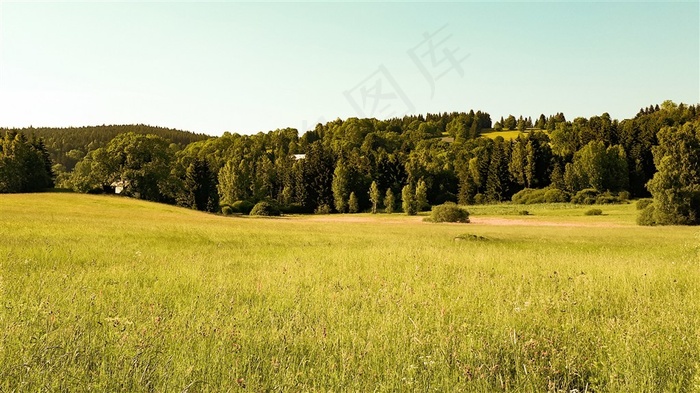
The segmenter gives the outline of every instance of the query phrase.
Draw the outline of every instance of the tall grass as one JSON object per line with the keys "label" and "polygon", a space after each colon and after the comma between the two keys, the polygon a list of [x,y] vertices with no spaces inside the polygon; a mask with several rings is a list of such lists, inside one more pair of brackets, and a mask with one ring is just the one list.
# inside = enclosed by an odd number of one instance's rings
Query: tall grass
{"label": "tall grass", "polygon": [[[432,224],[397,215],[371,222],[325,222],[293,217],[266,219],[218,216],[122,198],[64,194],[0,196],[0,391],[260,391],[599,391],[622,392],[659,391],[697,391],[700,387],[700,265],[696,228],[655,228],[642,227],[604,228],[537,226],[539,208],[531,206],[533,226],[492,226],[473,224]],[[465,233],[483,236],[491,241],[457,242],[453,238]],[[601,218],[629,223],[623,210]],[[571,213],[576,220],[594,219]],[[614,209],[635,209],[632,204]]]}

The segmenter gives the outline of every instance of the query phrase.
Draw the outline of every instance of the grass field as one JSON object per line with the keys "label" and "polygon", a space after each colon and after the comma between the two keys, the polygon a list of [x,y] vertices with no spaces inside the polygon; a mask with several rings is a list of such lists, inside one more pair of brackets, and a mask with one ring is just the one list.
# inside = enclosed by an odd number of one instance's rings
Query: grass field
{"label": "grass field", "polygon": [[493,139],[494,139],[499,136],[503,137],[506,140],[511,140],[516,139],[518,135],[522,133],[522,132],[517,130],[501,131],[497,131],[491,130],[489,131],[483,130],[480,135],[486,137]]}
{"label": "grass field", "polygon": [[[66,194],[0,195],[0,391],[190,391],[329,391],[700,392],[700,230],[689,227],[635,227],[635,205],[601,206],[603,216],[583,216],[588,208],[569,205],[504,205],[472,207],[472,224],[433,224],[401,215],[302,216],[267,219],[219,216],[124,198]],[[482,236],[482,241],[454,240],[464,234]],[[519,210],[528,210],[532,215],[518,216]]]}

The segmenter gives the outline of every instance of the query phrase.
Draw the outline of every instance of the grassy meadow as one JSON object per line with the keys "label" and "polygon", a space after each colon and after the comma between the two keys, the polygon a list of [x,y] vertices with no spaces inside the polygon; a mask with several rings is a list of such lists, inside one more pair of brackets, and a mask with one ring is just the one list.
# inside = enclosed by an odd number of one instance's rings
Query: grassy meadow
{"label": "grassy meadow", "polygon": [[[308,216],[274,218],[226,217],[124,198],[70,194],[0,195],[0,391],[124,391],[133,392],[320,391],[700,392],[700,229],[689,227],[636,227],[634,205],[602,206],[603,216],[584,216],[590,206],[556,205],[501,205],[472,207],[472,224],[434,224],[400,214]],[[481,240],[454,239],[466,234],[481,236]]]}

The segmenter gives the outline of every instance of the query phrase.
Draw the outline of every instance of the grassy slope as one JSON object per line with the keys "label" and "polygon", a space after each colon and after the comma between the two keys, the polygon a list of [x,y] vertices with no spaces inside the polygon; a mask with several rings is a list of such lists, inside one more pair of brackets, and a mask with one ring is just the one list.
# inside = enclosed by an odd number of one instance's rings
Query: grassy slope
{"label": "grassy slope", "polygon": [[[272,219],[228,218],[123,198],[66,194],[0,195],[0,333],[0,390],[197,391],[254,390],[331,390],[545,391],[549,389],[612,391],[692,391],[700,386],[700,266],[697,228],[645,228],[633,226],[634,206],[601,207],[608,216],[582,217],[583,207],[509,206],[474,207],[475,218],[486,215],[532,220],[533,226],[430,224],[398,215],[384,216],[370,222],[322,222],[309,217]],[[555,227],[538,226],[540,220],[586,223],[603,220],[626,228]],[[467,232],[492,239],[484,242],[455,242],[454,237]],[[535,216],[513,217],[513,209],[528,209]]]}

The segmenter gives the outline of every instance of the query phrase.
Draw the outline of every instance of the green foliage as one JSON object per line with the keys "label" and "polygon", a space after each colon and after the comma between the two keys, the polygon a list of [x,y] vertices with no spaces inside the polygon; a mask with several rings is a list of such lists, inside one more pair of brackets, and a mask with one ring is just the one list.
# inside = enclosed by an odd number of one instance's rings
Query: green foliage
{"label": "green foliage", "polygon": [[513,115],[509,115],[505,120],[503,123],[503,128],[506,130],[512,130],[516,129],[517,124],[517,120],[516,119]]}
{"label": "green foliage", "polygon": [[571,198],[571,202],[577,204],[589,205],[594,204],[614,204],[625,203],[627,200],[625,195],[621,196],[617,194],[609,192],[600,193],[594,189],[591,188],[582,190],[577,193]]}
{"label": "green foliage", "polygon": [[255,205],[252,202],[244,200],[240,200],[233,202],[231,205],[231,209],[236,213],[246,214],[250,214]]}
{"label": "green foliage", "polygon": [[486,237],[474,234],[462,234],[457,236],[453,239],[456,241],[489,241],[490,239]]}
{"label": "green foliage", "polygon": [[529,204],[552,203],[561,203],[568,202],[569,198],[568,194],[561,190],[555,189],[532,189],[526,188],[513,195],[512,201],[517,204]]}
{"label": "green foliage", "polygon": [[349,213],[357,213],[360,211],[359,202],[354,192],[351,192],[349,197],[348,204],[348,209]]}
{"label": "green foliage", "polygon": [[395,197],[393,192],[390,188],[386,190],[386,194],[384,200],[385,212],[389,214],[390,214],[394,212],[395,204]]}
{"label": "green foliage", "polygon": [[346,213],[348,209],[349,185],[349,173],[344,162],[340,160],[335,167],[332,183],[332,190],[335,208],[338,213]]}
{"label": "green foliage", "polygon": [[422,211],[426,210],[430,208],[430,204],[428,203],[427,194],[427,186],[424,180],[420,179],[416,187],[415,196],[415,201],[418,211]]}
{"label": "green foliage", "polygon": [[232,214],[233,214],[233,210],[231,206],[227,205],[223,205],[225,206],[221,207],[221,211],[223,215],[228,216]]}
{"label": "green foliage", "polygon": [[603,213],[601,209],[588,209],[584,214],[588,216],[598,216],[603,214],[601,213]]}
{"label": "green foliage", "polygon": [[444,204],[440,205],[433,206],[431,212],[431,221],[436,223],[441,222],[469,223],[469,212],[454,203],[449,202]]}
{"label": "green foliage", "polygon": [[261,201],[254,206],[250,212],[250,216],[279,216],[281,213],[278,207],[271,203],[266,201]]}
{"label": "green foliage", "polygon": [[325,204],[321,204],[315,209],[314,213],[317,214],[323,215],[330,214],[332,211],[331,207],[329,205]]}
{"label": "green foliage", "polygon": [[637,224],[643,226],[653,226],[662,224],[657,221],[657,216],[655,207],[653,203],[649,203],[641,211],[637,218]]}
{"label": "green foliage", "polygon": [[372,204],[372,214],[376,214],[378,206],[381,200],[381,194],[375,181],[372,181],[369,192],[370,201]]}
{"label": "green foliage", "polygon": [[571,202],[575,204],[583,204],[588,205],[595,204],[599,194],[598,190],[591,188],[587,188],[589,189],[584,189],[579,191],[571,198]]}
{"label": "green foliage", "polygon": [[620,191],[625,189],[628,185],[628,167],[626,156],[623,148],[619,145],[606,147],[603,141],[592,141],[574,154],[573,163],[567,164],[564,177],[568,189],[573,192],[579,191],[586,188],[592,188],[602,192],[606,190],[615,191]]}
{"label": "green foliage", "polygon": [[172,188],[173,182],[170,167],[173,161],[174,153],[170,147],[170,143],[164,139],[155,135],[143,135],[132,133],[118,135],[108,143],[107,147],[94,150],[79,162],[70,180],[75,190],[84,192],[94,189],[105,189],[118,185],[123,186],[123,194],[142,199],[161,202],[174,202],[176,195]]}
{"label": "green foliage", "polygon": [[6,132],[4,136],[0,141],[0,193],[20,193],[41,191],[54,186],[54,175],[52,169],[52,163],[42,140],[36,139],[29,141],[22,133]]}
{"label": "green foliage", "polygon": [[[62,128],[36,128],[32,127],[14,130],[25,135],[40,138],[44,141],[48,155],[53,163],[63,165],[67,173],[71,172],[77,163],[89,152],[97,149],[106,147],[108,143],[118,135],[131,132],[142,135],[156,135],[173,143],[182,148],[191,143],[211,139],[211,136],[173,129],[138,124],[140,125],[110,125]],[[1,134],[4,129],[0,129]]]}
{"label": "green foliage", "polygon": [[415,190],[410,184],[403,187],[402,192],[402,206],[403,212],[409,215],[416,215],[418,210],[416,201],[415,196]]}
{"label": "green foliage", "polygon": [[511,193],[510,175],[508,171],[508,164],[510,160],[510,144],[506,142],[501,138],[497,138],[494,142],[486,179],[485,190],[485,195],[488,201],[499,201],[509,197]]}
{"label": "green foliage", "polygon": [[183,194],[179,199],[181,205],[202,211],[215,212],[219,210],[219,196],[217,190],[217,178],[211,170],[207,161],[200,159],[195,159],[188,167],[185,176],[183,188]]}
{"label": "green foliage", "polygon": [[663,225],[700,225],[700,121],[693,123],[688,123],[681,127],[670,127],[662,129],[658,134],[659,144],[653,151],[655,164],[658,170],[647,186],[654,199],[654,222]]}
{"label": "green foliage", "polygon": [[636,209],[639,210],[643,210],[653,203],[653,199],[651,198],[642,198],[644,199],[639,199],[636,203]]}
{"label": "green foliage", "polygon": [[544,201],[547,203],[564,203],[569,202],[569,195],[565,192],[559,189],[551,188],[546,190],[544,194]]}
{"label": "green foliage", "polygon": [[[197,137],[190,143],[182,142],[193,135],[174,133],[167,148],[170,159],[159,159],[139,168],[123,167],[107,145],[114,135],[102,142],[94,138],[85,143],[51,141],[47,148],[50,154],[61,149],[62,159],[48,169],[56,172],[58,184],[86,192],[112,192],[116,185],[125,186],[125,194],[164,202],[194,206],[192,190],[208,188],[203,177],[187,179],[188,168],[197,160],[206,161],[210,171],[216,174],[218,196],[221,203],[230,204],[238,200],[275,201],[283,208],[310,213],[323,204],[344,212],[349,210],[349,195],[354,191],[360,209],[370,206],[375,213],[387,188],[397,192],[408,184],[415,186],[420,210],[427,208],[427,201],[437,204],[452,200],[467,204],[509,200],[512,195],[525,188],[552,188],[574,193],[587,188],[608,191],[621,200],[646,195],[644,186],[656,170],[651,150],[657,143],[657,133],[665,126],[679,127],[700,118],[700,110],[694,106],[669,104],[642,110],[637,117],[619,122],[607,114],[568,121],[561,112],[548,117],[541,115],[534,126],[531,118],[523,116],[503,118],[497,123],[529,131],[480,132],[491,128],[490,115],[479,111],[430,114],[384,120],[349,118],[320,124],[300,137],[297,130],[289,128],[253,135],[225,134],[217,138]],[[563,194],[551,194],[547,201],[562,200]],[[14,173],[12,165],[5,165],[4,173]],[[129,128],[138,134],[149,127]],[[81,139],[70,129],[64,135]],[[547,132],[531,130],[532,126],[546,128]],[[120,129],[107,127],[91,129],[97,131]],[[138,181],[122,179],[122,173]],[[375,182],[376,192],[367,193]]]}
{"label": "green foliage", "polygon": [[547,190],[543,189],[535,189],[525,188],[512,196],[512,201],[517,204],[525,204],[544,203],[544,196]]}
{"label": "green foliage", "polygon": [[518,214],[523,216],[527,216],[530,215],[530,212],[527,210],[522,210],[518,211]]}
{"label": "green foliage", "polygon": [[320,141],[316,141],[310,146],[305,159],[301,161],[302,175],[302,185],[305,190],[305,198],[301,201],[303,205],[309,209],[315,209],[324,205],[328,207],[333,206],[333,194],[332,187],[335,163],[333,158],[332,151],[327,148]]}

